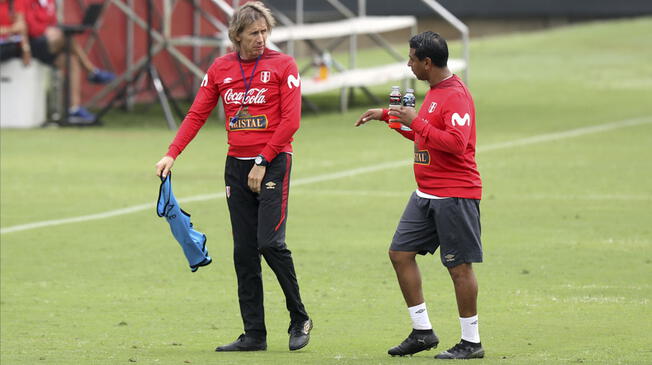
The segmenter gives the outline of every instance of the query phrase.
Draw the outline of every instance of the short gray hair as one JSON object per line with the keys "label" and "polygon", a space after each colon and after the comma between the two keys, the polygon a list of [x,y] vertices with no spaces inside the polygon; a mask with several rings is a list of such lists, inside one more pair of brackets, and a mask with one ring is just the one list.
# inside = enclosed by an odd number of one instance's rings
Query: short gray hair
{"label": "short gray hair", "polygon": [[266,21],[269,33],[276,23],[270,10],[260,1],[250,1],[238,8],[234,13],[229,23],[228,36],[238,52],[240,49],[240,43],[235,39],[246,27],[262,18]]}

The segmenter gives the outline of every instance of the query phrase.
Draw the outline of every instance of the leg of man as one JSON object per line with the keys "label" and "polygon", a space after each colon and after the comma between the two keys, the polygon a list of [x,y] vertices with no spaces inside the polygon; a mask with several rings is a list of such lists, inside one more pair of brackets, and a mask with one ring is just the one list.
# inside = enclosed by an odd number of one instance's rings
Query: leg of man
{"label": "leg of man", "polygon": [[435,218],[437,222],[439,238],[441,242],[440,254],[442,263],[447,267],[454,285],[459,315],[461,331],[461,341],[449,349],[435,356],[439,359],[468,359],[484,357],[484,350],[481,345],[478,326],[477,306],[478,284],[472,266],[472,262],[482,262],[482,248],[480,238],[480,222],[479,201],[471,199],[452,198],[436,203],[436,213]]}
{"label": "leg of man", "polygon": [[412,307],[425,302],[424,299],[422,289],[421,275],[416,260],[416,252],[406,252],[389,250],[389,256],[394,268],[403,296],[408,307]]}
{"label": "leg of man", "polygon": [[[77,58],[73,57],[70,60],[70,74],[68,75],[70,82],[70,109],[75,110],[81,106],[81,71],[79,61]],[[65,55],[60,55],[57,60],[57,67],[62,70],[66,69],[65,68]]]}
{"label": "leg of man", "polygon": [[[246,340],[255,339],[254,343],[265,343],[266,333],[264,318],[262,274],[256,235],[256,230],[258,223],[258,203],[256,195],[249,188],[247,184],[247,175],[253,165],[253,161],[241,160],[231,157],[227,157],[225,172],[225,180],[227,192],[227,198],[234,240],[234,262],[238,283],[238,295],[241,314],[244,326]],[[233,351],[246,350],[234,345],[237,341],[232,344],[220,347],[217,351]],[[265,349],[260,346],[253,346],[257,350]]]}
{"label": "leg of man", "polygon": [[459,315],[462,318],[467,318],[477,315],[477,306],[478,284],[471,263],[465,263],[454,267],[448,268],[451,277],[454,284],[455,291]]}
{"label": "leg of man", "polygon": [[60,28],[54,27],[49,27],[45,29],[44,35],[48,44],[50,53],[55,55],[60,53],[63,51],[65,44],[65,40],[63,32]]}
{"label": "leg of man", "polygon": [[[280,153],[268,166],[261,186],[259,215],[258,220],[258,243],[260,251],[268,264],[275,274],[284,293],[286,300],[286,306],[290,314],[290,349],[294,350],[304,347],[309,342],[309,335],[312,325],[301,299],[291,252],[287,247],[285,240],[285,235],[291,166],[291,155],[286,153]],[[295,329],[297,333],[293,333]]]}
{"label": "leg of man", "polygon": [[92,62],[84,50],[77,42],[73,40],[72,43],[73,53],[77,61],[84,69],[87,73],[87,77],[88,81],[98,84],[105,84],[111,82],[116,78],[115,74],[109,71],[102,69],[97,68]]}
{"label": "leg of man", "polygon": [[432,220],[427,201],[413,194],[410,199],[401,218],[389,250],[389,256],[393,266],[412,321],[413,330],[407,338],[399,345],[389,349],[388,353],[393,356],[402,356],[409,355],[436,347],[439,341],[433,330],[429,320],[422,290],[421,275],[415,258],[417,253],[434,253],[437,247],[436,240],[436,231]]}
{"label": "leg of man", "polygon": [[72,43],[73,53],[83,67],[85,71],[90,73],[90,72],[94,71],[96,67],[94,65],[90,60],[87,54],[86,53],[77,42],[73,40],[71,43]]}

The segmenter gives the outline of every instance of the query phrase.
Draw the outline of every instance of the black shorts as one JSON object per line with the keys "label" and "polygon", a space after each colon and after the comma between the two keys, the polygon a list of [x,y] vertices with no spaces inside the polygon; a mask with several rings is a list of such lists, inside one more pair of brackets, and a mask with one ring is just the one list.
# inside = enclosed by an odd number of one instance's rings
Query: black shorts
{"label": "black shorts", "polygon": [[429,253],[433,254],[440,247],[440,255],[443,266],[454,267],[463,263],[482,262],[483,257],[480,236],[481,230],[480,219],[479,200],[460,198],[428,199],[420,197],[415,192],[411,196],[399,223],[390,246],[390,250],[397,251],[416,252],[422,255]]}
{"label": "black shorts", "polygon": [[53,65],[58,55],[59,54],[53,54],[50,50],[46,36],[41,36],[34,38],[30,38],[30,46],[33,57],[48,65]]}
{"label": "black shorts", "polygon": [[22,53],[20,43],[16,42],[2,42],[0,45],[0,61],[4,61],[13,58],[19,58]]}
{"label": "black shorts", "polygon": [[[30,46],[32,54],[32,57],[48,65],[53,65],[58,55],[50,52],[47,39],[44,35],[36,38],[30,38]],[[4,61],[13,58],[18,58],[22,57],[22,48],[19,42],[9,42],[0,44],[0,61]]]}

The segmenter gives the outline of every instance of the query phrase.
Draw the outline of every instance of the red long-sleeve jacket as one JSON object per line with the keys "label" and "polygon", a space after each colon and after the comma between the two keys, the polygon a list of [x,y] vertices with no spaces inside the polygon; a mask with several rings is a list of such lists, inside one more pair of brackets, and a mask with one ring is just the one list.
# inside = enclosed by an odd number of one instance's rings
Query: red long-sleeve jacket
{"label": "red long-sleeve jacket", "polygon": [[[455,75],[431,87],[424,99],[417,116],[411,123],[411,131],[396,130],[405,137],[414,141],[414,172],[419,191],[424,193],[441,197],[451,197],[481,199],[482,191],[482,184],[475,159],[476,141],[476,124],[474,103],[471,94],[459,78]],[[388,116],[386,110],[382,118],[386,120]]]}
{"label": "red long-sleeve jacket", "polygon": [[[291,144],[294,133],[299,129],[301,112],[301,83],[296,64],[292,57],[270,49],[266,49],[259,60],[240,60],[236,52],[217,58],[208,70],[193,103],[168,151],[167,155],[176,158],[196,135],[217,103],[218,97],[222,97],[226,118],[225,126],[228,133],[229,156],[247,158],[262,154],[267,161],[272,161],[280,152],[292,152]],[[247,111],[246,116],[241,116],[234,121],[233,117],[245,106]],[[245,79],[249,89],[245,97]]]}

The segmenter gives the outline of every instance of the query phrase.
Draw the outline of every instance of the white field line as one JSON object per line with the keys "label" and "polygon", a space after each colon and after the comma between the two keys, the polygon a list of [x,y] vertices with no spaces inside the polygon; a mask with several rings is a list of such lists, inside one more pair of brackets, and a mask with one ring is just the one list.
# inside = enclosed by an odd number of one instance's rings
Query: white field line
{"label": "white field line", "polygon": [[[622,128],[652,123],[652,117],[637,118],[554,133],[546,134],[478,147],[478,152],[484,152],[534,144],[571,138]],[[11,233],[45,227],[103,219],[156,208],[154,204],[140,204],[133,206],[89,215],[36,222],[0,228],[0,234]],[[290,186],[298,186],[349,177],[399,167],[404,167],[412,162],[411,160],[402,160],[398,161],[388,162],[338,172],[297,179],[292,182]],[[179,203],[183,203],[224,198],[224,193],[213,193],[194,196],[178,199]]]}

